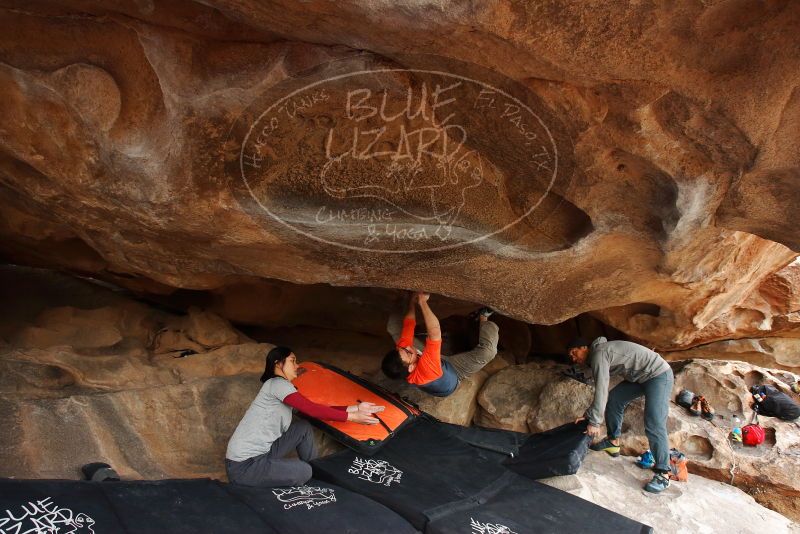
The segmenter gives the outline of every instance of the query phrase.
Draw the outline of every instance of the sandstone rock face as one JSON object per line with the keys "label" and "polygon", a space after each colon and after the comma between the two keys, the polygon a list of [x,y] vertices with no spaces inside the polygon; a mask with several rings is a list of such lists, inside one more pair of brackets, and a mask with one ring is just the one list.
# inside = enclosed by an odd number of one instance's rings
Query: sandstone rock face
{"label": "sandstone rock face", "polygon": [[680,360],[691,358],[741,360],[758,366],[792,371],[797,373],[800,367],[800,338],[767,337],[761,338],[741,339],[722,341],[696,347],[682,351],[670,352],[661,354],[668,360]]}
{"label": "sandstone rock face", "polygon": [[34,478],[80,478],[80,465],[101,459],[109,463],[124,477],[150,479],[206,476],[224,478],[224,458],[227,441],[260,385],[257,375],[239,375],[228,377],[198,379],[186,384],[167,385],[135,390],[124,390],[96,395],[77,395],[54,399],[0,399],[0,410],[8,424],[0,457],[4,463],[3,476]]}
{"label": "sandstone rock face", "polygon": [[[7,1],[0,15],[0,83],[5,99],[0,146],[0,250],[15,262],[71,269],[141,291],[163,294],[178,288],[235,292],[264,278],[359,287],[421,289],[496,307],[512,318],[549,325],[591,310],[623,332],[666,351],[734,338],[764,338],[798,331],[789,289],[768,281],[796,257],[798,239],[790,208],[796,205],[798,97],[794,75],[800,66],[796,30],[800,9],[795,3],[727,2],[676,7],[556,2],[540,6],[443,4],[404,6],[390,4],[232,1],[123,4],[65,0],[52,4]],[[354,71],[397,68],[382,77],[390,102],[382,108],[375,80],[346,85]],[[428,105],[438,113],[396,115],[408,102],[420,104],[423,86]],[[483,76],[520,103],[503,102],[499,92],[466,80]],[[261,173],[251,185],[240,172],[248,162]],[[277,102],[283,119],[273,126],[267,111]],[[254,314],[244,306],[229,308],[225,318]],[[461,86],[447,90],[444,77],[461,74]],[[428,75],[419,66],[435,64],[444,75]],[[457,149],[434,157],[437,142]],[[384,132],[381,143],[362,134]],[[354,130],[357,146],[346,148]]]}
{"label": "sandstone rock face", "polygon": [[[755,384],[770,383],[789,393],[788,384],[800,378],[792,373],[770,370],[741,362],[721,362],[706,360],[676,362],[675,395],[682,387],[705,396],[718,413],[713,423],[692,416],[684,409],[672,403],[668,423],[671,445],[686,453],[690,461],[690,472],[729,483],[733,477],[733,483],[753,495],[756,500],[790,517],[800,517],[797,505],[799,495],[797,454],[800,449],[800,430],[797,425],[772,418],[761,418],[760,422],[767,432],[767,440],[759,447],[732,448],[727,438],[734,413],[746,421],[751,415],[748,402],[748,387]],[[594,388],[560,374],[564,366],[531,363],[526,365],[508,367],[489,378],[478,396],[479,409],[474,421],[479,425],[534,432],[549,429],[582,416],[584,411],[592,402]],[[622,439],[622,454],[637,456],[648,447],[643,424],[643,400],[637,400],[626,410]]]}
{"label": "sandstone rock face", "polygon": [[[272,346],[251,341],[214,313],[193,308],[187,316],[168,313],[84,283],[71,285],[67,277],[49,277],[16,269],[20,287],[35,279],[22,297],[3,300],[14,312],[13,329],[3,322],[7,342],[0,347],[0,416],[6,426],[0,441],[1,476],[52,478],[80,478],[80,466],[99,459],[111,463],[123,477],[138,478],[191,477],[203,476],[224,477],[223,457],[228,438],[260,386],[265,354]],[[57,301],[65,286],[72,290],[75,302],[86,306],[46,306],[46,299]],[[177,341],[172,347],[158,341],[166,338]],[[3,270],[5,280],[10,270]]]}

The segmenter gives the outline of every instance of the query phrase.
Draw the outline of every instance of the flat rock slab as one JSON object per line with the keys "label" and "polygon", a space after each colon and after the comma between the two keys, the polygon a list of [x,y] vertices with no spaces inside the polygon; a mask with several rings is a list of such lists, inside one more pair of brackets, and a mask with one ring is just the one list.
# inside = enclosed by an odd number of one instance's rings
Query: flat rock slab
{"label": "flat rock slab", "polygon": [[579,473],[565,477],[556,477],[539,481],[586,499],[605,508],[652,526],[660,534],[709,533],[739,533],[759,531],[772,534],[800,532],[800,525],[779,514],[760,505],[750,496],[735,487],[690,474],[689,482],[672,482],[669,488],[657,496],[644,491],[643,486],[652,476],[652,471],[639,469],[632,458],[622,457],[614,459],[603,453],[589,452]]}

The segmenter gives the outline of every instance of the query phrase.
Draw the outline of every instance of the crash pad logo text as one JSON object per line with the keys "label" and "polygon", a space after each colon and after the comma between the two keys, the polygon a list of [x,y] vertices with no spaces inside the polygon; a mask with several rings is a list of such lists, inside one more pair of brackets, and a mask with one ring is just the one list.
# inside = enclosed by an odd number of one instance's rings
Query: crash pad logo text
{"label": "crash pad logo text", "polygon": [[471,534],[518,534],[505,525],[496,523],[482,522],[478,521],[473,518],[470,518]]}
{"label": "crash pad logo text", "polygon": [[348,473],[356,475],[361,479],[373,483],[389,486],[393,483],[401,483],[402,472],[384,460],[366,459],[355,457],[352,464],[348,470]]}
{"label": "crash pad logo text", "polygon": [[7,509],[0,516],[0,533],[5,534],[94,534],[93,526],[95,522],[92,518],[83,513],[75,513],[70,509],[61,507],[54,503],[50,497],[20,505],[20,509]]}
{"label": "crash pad logo text", "polygon": [[278,501],[284,503],[283,508],[288,510],[295,507],[304,505],[309,509],[336,502],[335,491],[331,488],[325,488],[306,486],[297,486],[288,488],[278,488],[272,490]]}

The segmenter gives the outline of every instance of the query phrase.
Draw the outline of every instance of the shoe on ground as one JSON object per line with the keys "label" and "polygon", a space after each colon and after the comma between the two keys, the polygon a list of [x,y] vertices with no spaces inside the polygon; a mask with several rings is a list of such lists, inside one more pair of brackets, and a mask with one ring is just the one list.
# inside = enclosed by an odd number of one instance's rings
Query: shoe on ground
{"label": "shoe on ground", "polygon": [[700,400],[701,408],[701,417],[705,419],[710,421],[714,419],[714,411],[713,409],[705,398],[701,396]]}
{"label": "shoe on ground", "polygon": [[654,475],[652,480],[645,485],[644,489],[649,492],[656,494],[660,493],[669,487],[670,481],[666,474],[658,473]]}
{"label": "shoe on ground", "polygon": [[691,405],[688,409],[689,413],[694,416],[699,416],[702,410],[701,403],[702,397],[698,396],[695,396],[692,401]]}
{"label": "shoe on ground", "polygon": [[603,451],[613,457],[617,457],[620,456],[620,445],[614,445],[608,438],[604,438],[604,439],[594,444],[590,445],[590,449],[596,451]]}
{"label": "shoe on ground", "polygon": [[637,466],[643,469],[651,469],[655,464],[654,458],[651,451],[647,450],[642,454],[636,462]]}

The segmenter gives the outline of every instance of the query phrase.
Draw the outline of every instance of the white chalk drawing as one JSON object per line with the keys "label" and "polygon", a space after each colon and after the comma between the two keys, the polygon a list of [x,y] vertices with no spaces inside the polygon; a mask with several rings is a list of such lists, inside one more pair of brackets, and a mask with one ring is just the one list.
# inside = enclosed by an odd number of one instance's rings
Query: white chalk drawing
{"label": "white chalk drawing", "polygon": [[83,513],[75,513],[70,509],[61,507],[53,502],[51,496],[40,500],[27,502],[17,510],[7,509],[0,516],[0,533],[5,534],[94,534],[94,519]]}
{"label": "white chalk drawing", "polygon": [[334,489],[328,488],[313,487],[305,485],[286,488],[278,488],[272,490],[278,501],[284,503],[283,508],[287,510],[299,506],[305,505],[309,510],[313,508],[336,502],[336,498]]}
{"label": "white chalk drawing", "polygon": [[361,479],[373,483],[389,486],[393,483],[399,484],[403,473],[399,470],[383,460],[367,459],[363,459],[359,457],[355,457],[352,464],[348,470],[348,473],[356,475]]}
{"label": "white chalk drawing", "polygon": [[507,526],[496,523],[485,523],[478,521],[473,518],[470,518],[471,534],[518,534]]}
{"label": "white chalk drawing", "polygon": [[[335,155],[333,148],[336,129],[330,128],[326,139],[325,152],[326,161],[320,174],[324,190],[333,198],[369,198],[381,200],[399,212],[427,225],[434,225],[439,232],[432,234],[445,241],[466,202],[467,191],[480,185],[484,179],[480,156],[477,151],[464,148],[468,138],[466,128],[457,124],[445,124],[454,117],[454,113],[441,120],[436,114],[438,108],[454,102],[455,98],[440,98],[463,83],[457,82],[444,88],[438,83],[431,92],[425,83],[421,84],[420,95],[415,97],[413,88],[407,88],[405,109],[390,116],[386,115],[388,91],[384,89],[380,98],[380,106],[369,104],[374,95],[371,89],[361,88],[347,92],[346,116],[355,122],[350,136],[350,130],[346,131],[344,150]],[[361,183],[348,184],[346,177],[365,164],[369,170]],[[380,115],[380,121],[377,127],[362,129],[359,122]],[[424,193],[420,202],[406,204],[401,201],[414,192]],[[421,118],[422,122],[416,129],[406,129],[406,122],[393,123],[400,118],[409,121]],[[446,189],[455,189],[455,199],[448,196]],[[393,148],[380,150],[386,143]],[[426,98],[430,91],[431,101]]]}
{"label": "white chalk drawing", "polygon": [[[249,210],[259,209],[284,226],[317,241],[359,251],[394,253],[448,250],[483,240],[507,230],[530,216],[544,201],[557,181],[560,154],[550,129],[527,103],[491,83],[457,73],[433,69],[397,68],[354,69],[351,73],[334,68],[335,75],[308,76],[308,84],[271,99],[252,110],[252,121],[238,126],[242,131],[235,174],[243,186],[240,204]],[[505,198],[502,182],[509,174],[485,157],[496,145],[503,145],[503,158],[513,160],[513,177],[532,193],[515,194],[525,201],[496,221],[485,210],[494,197]],[[312,209],[295,208],[312,198]],[[279,197],[286,188],[292,191],[289,200]],[[524,97],[538,103],[537,96]]]}

